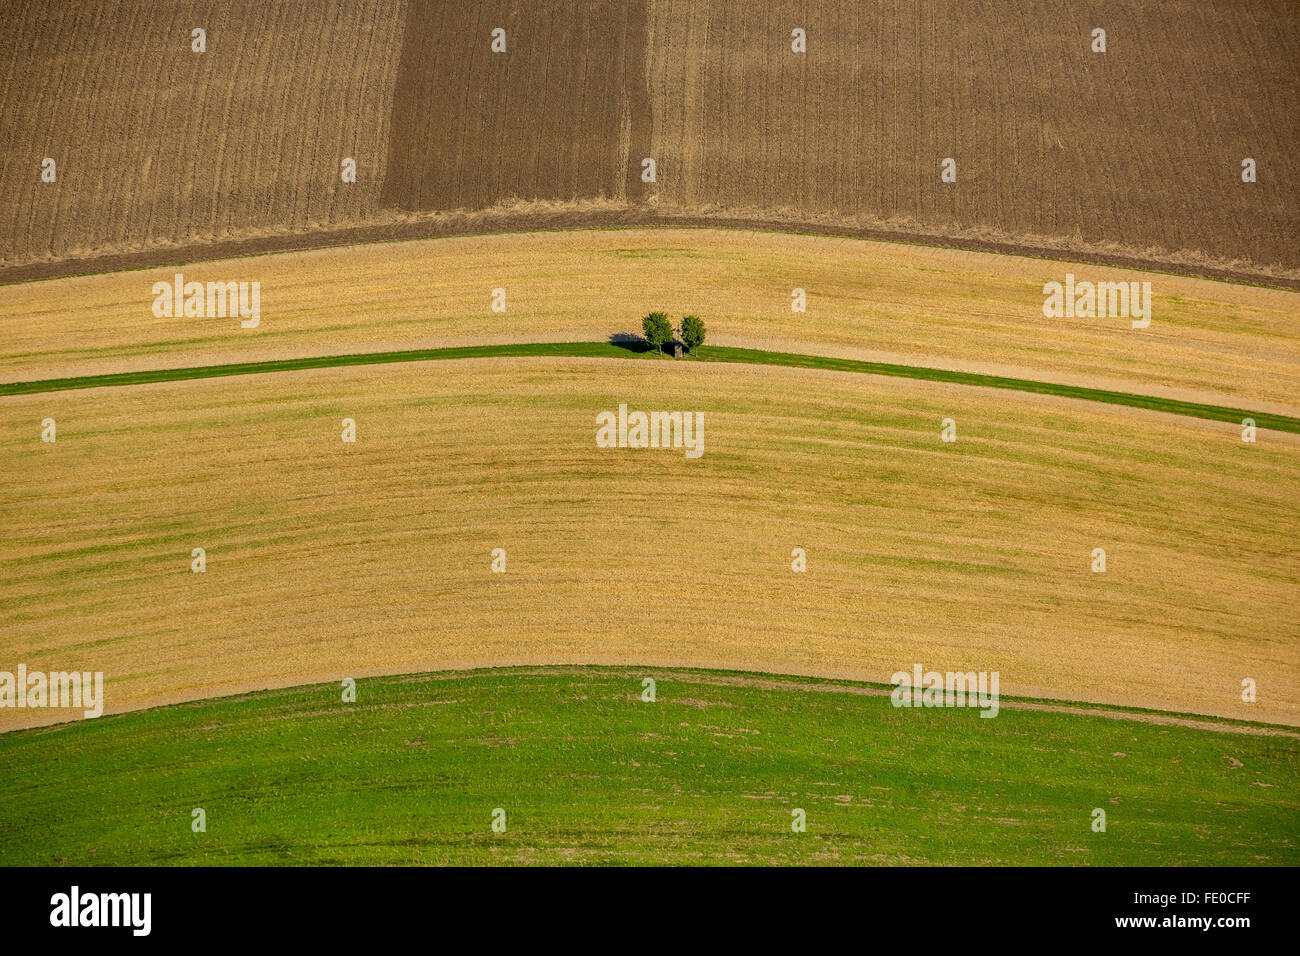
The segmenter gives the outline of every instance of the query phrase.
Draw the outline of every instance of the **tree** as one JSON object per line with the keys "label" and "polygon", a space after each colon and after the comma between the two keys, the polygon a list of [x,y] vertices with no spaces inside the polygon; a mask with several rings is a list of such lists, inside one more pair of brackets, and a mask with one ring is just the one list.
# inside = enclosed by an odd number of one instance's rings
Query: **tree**
{"label": "tree", "polygon": [[705,323],[698,317],[691,314],[683,318],[681,325],[681,336],[682,342],[688,352],[694,351],[705,342],[706,330]]}
{"label": "tree", "polygon": [[654,351],[661,352],[664,345],[672,339],[673,331],[666,313],[660,312],[652,312],[643,319],[643,330],[644,338]]}

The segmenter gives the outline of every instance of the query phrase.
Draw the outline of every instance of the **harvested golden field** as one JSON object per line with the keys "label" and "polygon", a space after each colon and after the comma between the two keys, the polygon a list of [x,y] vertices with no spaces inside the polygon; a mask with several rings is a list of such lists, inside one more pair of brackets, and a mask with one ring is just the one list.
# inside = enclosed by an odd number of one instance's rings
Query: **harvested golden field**
{"label": "harvested golden field", "polygon": [[[1178,271],[1300,284],[1299,135],[1292,108],[1300,95],[1300,18],[1291,0],[1131,0],[1063,5],[1042,0],[998,0],[975,7],[957,0],[745,4],[737,0],[619,0],[340,2],[38,4],[15,2],[0,23],[0,103],[7,134],[0,146],[0,280],[71,273],[353,241],[549,225],[748,223],[1044,253],[1074,259],[1159,263]],[[209,30],[207,52],[191,52],[190,30],[201,23]],[[340,184],[340,161],[357,158],[357,182]],[[44,157],[58,161],[57,182],[40,181]],[[1092,52],[1094,27],[1107,30],[1107,52]],[[956,181],[940,181],[943,160],[955,160]],[[795,28],[806,30],[806,52],[791,49]],[[1256,163],[1256,182],[1241,181],[1245,158]],[[505,30],[504,50],[493,52],[493,29]],[[642,179],[645,159],[656,162],[654,182]]]}
{"label": "harvested golden field", "polygon": [[[631,230],[452,238],[309,252],[184,266],[186,280],[261,282],[261,322],[245,330],[236,318],[154,317],[152,284],[173,281],[174,268],[0,286],[0,320],[7,332],[0,358],[0,382],[300,356],[553,339],[603,341],[612,334],[639,333],[640,316],[652,308],[704,316],[711,342],[974,371],[1205,401],[1294,415],[1300,407],[1300,293],[998,255],[822,237],[696,230]],[[1135,330],[1126,318],[1044,318],[1042,286],[1071,272],[1094,281],[1150,281],[1151,327]],[[806,290],[807,312],[792,312],[791,290]],[[505,289],[505,313],[491,311],[494,288]]]}
{"label": "harvested golden field", "polygon": [[[817,371],[647,361],[493,360],[328,370],[0,399],[0,453],[7,465],[0,502],[0,658],[33,668],[104,670],[109,711],[305,681],[475,665],[632,662],[649,666],[694,665],[882,680],[912,666],[1001,671],[1001,691],[1300,724],[1300,647],[1291,615],[1300,582],[1300,444],[1290,438],[1244,446],[1235,427],[1057,399]],[[596,447],[596,414],[624,402],[634,409],[702,411],[704,454]],[[32,720],[33,711],[0,711],[4,729]],[[956,419],[958,442],[940,442],[941,418]],[[1241,703],[1241,681],[1258,681],[1258,704]],[[56,418],[58,442],[42,444],[39,424]],[[506,573],[491,572],[493,548],[507,550]],[[192,548],[206,549],[206,572],[191,572]],[[343,418],[356,420],[357,442],[340,441]],[[791,571],[792,549],[806,549],[807,572]],[[1107,550],[1106,573],[1089,570],[1096,547]]]}

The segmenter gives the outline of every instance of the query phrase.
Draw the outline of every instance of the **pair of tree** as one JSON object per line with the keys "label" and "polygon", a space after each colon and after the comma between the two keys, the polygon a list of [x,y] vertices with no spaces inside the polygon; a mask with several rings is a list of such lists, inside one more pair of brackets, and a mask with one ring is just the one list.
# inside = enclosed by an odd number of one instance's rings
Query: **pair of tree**
{"label": "pair of tree", "polygon": [[679,335],[684,348],[689,352],[694,350],[704,343],[706,332],[705,324],[698,316],[688,315],[682,319],[680,331],[675,333],[665,312],[652,312],[643,318],[643,334],[648,344],[657,352],[662,351],[664,345],[673,340],[675,335]]}

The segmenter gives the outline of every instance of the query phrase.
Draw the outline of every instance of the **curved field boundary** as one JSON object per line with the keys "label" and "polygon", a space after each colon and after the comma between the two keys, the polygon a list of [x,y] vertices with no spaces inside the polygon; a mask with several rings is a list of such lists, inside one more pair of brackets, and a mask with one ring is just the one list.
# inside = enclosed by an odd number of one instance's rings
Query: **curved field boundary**
{"label": "curved field boundary", "polygon": [[322,230],[189,243],[159,248],[104,253],[75,258],[0,266],[0,286],[162,267],[172,267],[326,248],[443,238],[597,230],[617,231],[648,228],[752,231],[765,233],[853,239],[1013,256],[1060,263],[1105,266],[1271,289],[1300,291],[1300,277],[1222,265],[1062,245],[1058,247],[1028,242],[893,228],[843,225],[816,220],[784,221],[752,215],[705,214],[638,207],[607,209],[593,203],[572,208],[532,209],[546,204],[534,202],[526,212],[490,209],[475,213],[446,213],[409,220]]}
{"label": "curved field boundary", "polygon": [[[733,347],[708,347],[695,356],[696,361],[765,365],[851,372],[1050,395],[1132,407],[1217,421],[1236,422],[1251,417],[1259,427],[1300,434],[1300,418],[1132,393],[951,370]],[[18,382],[0,383],[0,396],[24,395],[90,388],[111,387],[326,368],[488,357],[569,357],[634,358],[646,356],[625,344],[579,342],[571,343],[525,343],[350,354],[108,374]]]}
{"label": "curved field boundary", "polygon": [[[652,676],[658,681],[679,681],[711,686],[753,688],[766,691],[795,691],[820,694],[889,697],[896,688],[895,684],[787,673],[703,667],[679,667],[644,664],[605,665],[545,664],[457,668],[414,672],[397,671],[366,674],[362,680],[430,684],[471,679],[576,678],[600,673],[621,674],[639,682],[643,676]],[[1274,722],[1248,720],[1188,712],[1065,699],[999,694],[999,709],[1034,711],[1181,727],[1220,733],[1300,739],[1300,727]],[[311,681],[290,686],[215,695],[198,699],[140,707],[104,716],[109,721],[131,714],[174,711],[228,703],[296,695],[308,691],[332,689],[335,684]],[[0,732],[0,739],[53,732],[83,724],[75,721],[10,729]]]}

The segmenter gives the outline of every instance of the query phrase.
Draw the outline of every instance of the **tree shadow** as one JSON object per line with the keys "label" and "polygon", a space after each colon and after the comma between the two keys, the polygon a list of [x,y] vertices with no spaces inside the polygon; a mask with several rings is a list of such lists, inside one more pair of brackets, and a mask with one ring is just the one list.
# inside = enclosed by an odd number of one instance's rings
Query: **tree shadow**
{"label": "tree shadow", "polygon": [[629,333],[614,333],[609,338],[609,342],[618,347],[640,354],[653,351],[652,347],[643,337]]}

